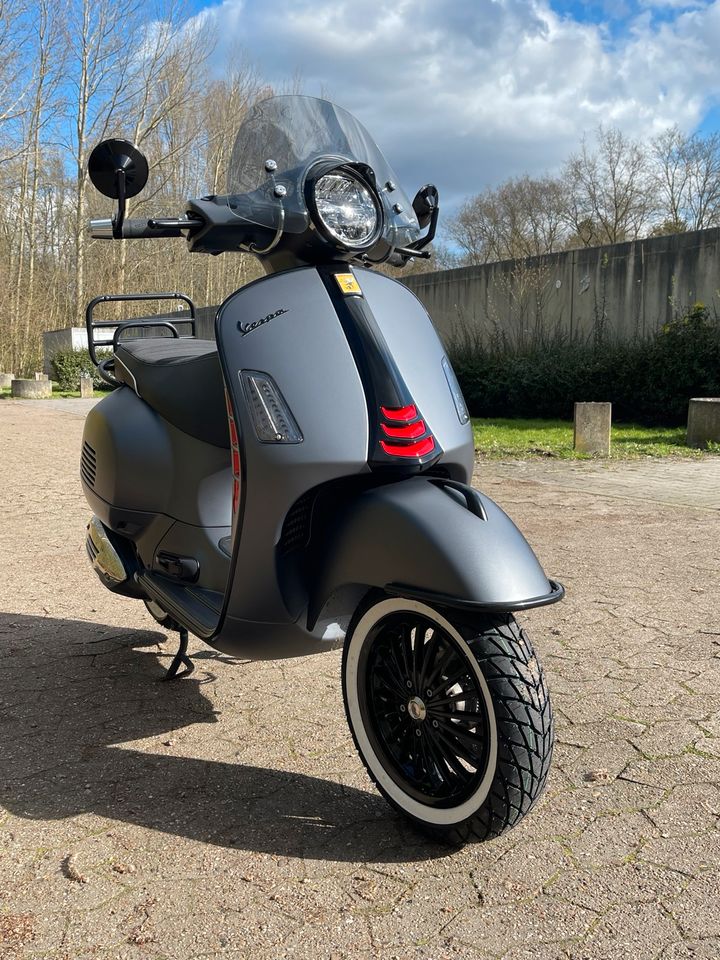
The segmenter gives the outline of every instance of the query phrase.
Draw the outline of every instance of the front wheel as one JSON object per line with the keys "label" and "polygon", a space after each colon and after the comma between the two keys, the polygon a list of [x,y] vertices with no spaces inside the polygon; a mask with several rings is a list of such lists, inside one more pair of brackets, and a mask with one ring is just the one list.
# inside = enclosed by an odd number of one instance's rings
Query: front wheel
{"label": "front wheel", "polygon": [[530,810],[542,792],[549,772],[553,746],[553,719],[546,681],[529,639],[511,614],[489,615],[469,627],[451,621],[427,604],[403,598],[384,598],[363,607],[353,619],[345,645],[342,670],[345,709],[355,744],[370,776],[387,800],[425,832],[454,843],[490,839],[518,823]]}

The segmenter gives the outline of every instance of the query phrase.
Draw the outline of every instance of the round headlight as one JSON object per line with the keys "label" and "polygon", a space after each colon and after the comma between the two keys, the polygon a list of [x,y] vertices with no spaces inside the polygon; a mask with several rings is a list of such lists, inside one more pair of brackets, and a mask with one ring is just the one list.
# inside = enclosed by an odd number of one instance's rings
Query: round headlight
{"label": "round headlight", "polygon": [[378,202],[372,190],[360,180],[340,170],[335,170],[321,176],[315,182],[313,188],[313,204],[321,227],[329,234],[329,238],[338,241],[344,246],[352,248],[360,248],[370,245],[376,240],[381,216]]}

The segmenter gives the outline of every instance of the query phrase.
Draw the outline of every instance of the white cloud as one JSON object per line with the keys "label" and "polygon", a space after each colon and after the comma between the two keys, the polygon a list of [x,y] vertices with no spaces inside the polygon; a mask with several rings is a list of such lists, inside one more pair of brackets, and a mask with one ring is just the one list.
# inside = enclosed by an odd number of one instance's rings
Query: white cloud
{"label": "white cloud", "polygon": [[639,0],[640,7],[663,9],[698,9],[707,5],[707,0]]}
{"label": "white cloud", "polygon": [[[347,0],[226,0],[202,13],[216,22],[221,39],[219,54],[242,47],[265,80],[280,85],[299,72],[306,93],[326,95],[359,116],[377,140],[409,192],[428,180],[434,180],[449,203],[512,175],[542,172],[556,167],[577,147],[582,134],[601,122],[618,126],[631,135],[645,137],[674,122],[688,131],[697,125],[720,89],[716,50],[720,49],[720,0],[710,3],[642,2],[647,8],[628,21],[621,37],[601,24],[585,23],[554,13],[546,0],[384,0],[360,6]],[[665,7],[662,17],[655,17],[650,7]]]}

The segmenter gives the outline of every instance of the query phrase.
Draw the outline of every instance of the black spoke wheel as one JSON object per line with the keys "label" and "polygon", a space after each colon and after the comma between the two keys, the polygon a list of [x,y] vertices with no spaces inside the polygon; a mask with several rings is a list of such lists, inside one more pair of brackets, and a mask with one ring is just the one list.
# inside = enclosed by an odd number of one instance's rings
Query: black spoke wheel
{"label": "black spoke wheel", "polygon": [[488,713],[480,680],[470,658],[440,625],[415,611],[399,611],[386,617],[371,630],[361,656],[360,705],[365,726],[390,775],[409,795],[427,804],[440,807],[455,806],[468,798],[481,782],[487,769],[491,741]]}
{"label": "black spoke wheel", "polygon": [[453,622],[421,601],[377,596],[368,600],[357,612],[348,632],[343,657],[343,691],[347,717],[356,745],[369,774],[388,801],[427,833],[455,842],[494,837],[523,819],[541,794],[549,772],[553,742],[552,713],[544,675],[529,640],[510,613],[483,617],[469,626]]}

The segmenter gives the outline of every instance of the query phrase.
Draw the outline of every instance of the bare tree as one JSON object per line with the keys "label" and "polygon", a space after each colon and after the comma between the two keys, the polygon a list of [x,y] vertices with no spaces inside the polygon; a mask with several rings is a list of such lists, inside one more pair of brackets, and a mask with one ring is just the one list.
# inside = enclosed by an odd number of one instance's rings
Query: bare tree
{"label": "bare tree", "polygon": [[63,66],[63,50],[59,44],[60,4],[55,0],[37,0],[35,22],[35,69],[29,94],[26,118],[25,154],[22,169],[20,204],[24,214],[16,280],[15,308],[13,318],[19,334],[19,367],[26,367],[32,359],[35,338],[32,330],[38,307],[36,276],[39,242],[37,226],[41,179],[43,172],[43,145],[44,133],[53,120],[54,108],[58,108],[58,92]]}
{"label": "bare tree", "polygon": [[141,32],[140,0],[73,0],[65,26],[68,55],[68,81],[73,93],[72,108],[72,135],[66,143],[74,160],[75,183],[73,239],[76,277],[75,306],[76,315],[80,316],[85,298],[85,268],[87,204],[87,160],[91,147],[105,137],[129,103],[132,95],[130,66],[137,53],[127,39]]}
{"label": "bare tree", "polygon": [[51,139],[49,130],[58,110],[58,91],[62,70],[62,55],[58,47],[60,12],[58,0],[35,0],[32,12],[26,10],[23,22],[21,72],[15,76],[23,91],[22,108],[8,124],[13,140],[12,145],[6,153],[3,206],[0,215],[5,243],[3,250],[9,281],[2,297],[5,346],[3,350],[12,368],[23,369],[37,364],[39,355],[37,329],[39,311],[46,311],[48,306],[48,283],[38,283],[36,275],[42,246],[42,226],[39,221],[39,204],[43,182],[46,140]]}
{"label": "bare tree", "polygon": [[[152,24],[146,27],[141,49],[142,54],[129,65],[127,103],[125,107],[122,127],[123,135],[148,152],[151,178],[149,187],[138,200],[138,211],[158,212],[152,207],[158,198],[166,194],[170,184],[172,197],[184,200],[183,188],[193,177],[187,171],[192,169],[197,150],[193,148],[202,131],[202,95],[199,88],[205,78],[204,68],[213,46],[212,36],[203,25],[188,27],[185,6],[175,0],[161,0]],[[124,292],[128,257],[128,244],[121,244],[117,256],[117,289]]]}
{"label": "bare tree", "polygon": [[650,153],[653,181],[655,188],[660,222],[656,228],[660,233],[678,233],[689,229],[685,218],[687,193],[689,189],[689,173],[685,157],[687,139],[676,125],[664,131],[651,142]]}
{"label": "bare tree", "polygon": [[665,131],[653,140],[651,147],[654,180],[658,194],[660,223],[655,228],[656,233],[681,232],[685,230],[698,230],[717,225],[720,221],[720,136],[717,132],[705,137],[698,134],[687,136],[676,126]]}
{"label": "bare tree", "polygon": [[464,252],[465,263],[482,263],[490,261],[541,256],[562,248],[564,233],[563,219],[564,211],[563,189],[560,182],[548,176],[534,179],[527,176],[510,180],[495,189],[490,189],[468,200],[447,226],[447,233]]}
{"label": "bare tree", "polygon": [[652,212],[651,190],[646,149],[639,143],[629,139],[618,129],[599,126],[596,133],[594,150],[584,138],[580,151],[571,157],[566,165],[562,179],[567,191],[565,219],[571,234],[571,244],[588,246],[637,239],[650,223]]}
{"label": "bare tree", "polygon": [[24,0],[0,0],[0,88],[0,130],[6,125],[21,116],[24,111],[24,102],[30,77],[24,55],[31,31],[32,18],[28,17],[28,9]]}

